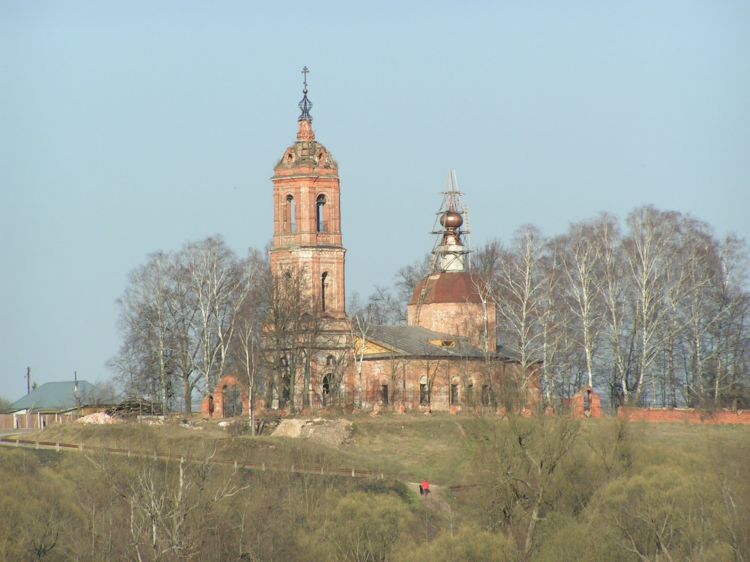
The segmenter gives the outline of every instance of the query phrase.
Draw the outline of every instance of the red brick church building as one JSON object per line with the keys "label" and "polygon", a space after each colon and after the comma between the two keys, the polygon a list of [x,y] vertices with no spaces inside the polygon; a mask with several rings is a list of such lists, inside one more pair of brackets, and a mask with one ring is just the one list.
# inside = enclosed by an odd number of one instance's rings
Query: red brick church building
{"label": "red brick church building", "polygon": [[[495,303],[488,299],[482,281],[468,267],[463,225],[464,219],[459,193],[453,183],[445,194],[439,220],[438,241],[433,250],[433,271],[417,285],[409,306],[406,326],[368,326],[347,317],[345,306],[345,252],[341,229],[340,184],[338,165],[326,147],[315,139],[305,80],[295,143],[286,149],[273,171],[274,233],[270,255],[271,267],[275,280],[301,276],[305,297],[317,322],[304,359],[295,361],[270,328],[265,351],[278,360],[280,374],[257,402],[261,408],[284,408],[292,394],[295,407],[323,408],[333,403],[366,409],[431,410],[459,410],[502,407],[504,390],[524,376],[532,378],[525,402],[537,402],[539,391],[537,374],[522,374],[513,354],[497,347]],[[247,412],[248,394],[237,377],[224,376],[212,395],[203,400],[202,412],[218,418]]]}

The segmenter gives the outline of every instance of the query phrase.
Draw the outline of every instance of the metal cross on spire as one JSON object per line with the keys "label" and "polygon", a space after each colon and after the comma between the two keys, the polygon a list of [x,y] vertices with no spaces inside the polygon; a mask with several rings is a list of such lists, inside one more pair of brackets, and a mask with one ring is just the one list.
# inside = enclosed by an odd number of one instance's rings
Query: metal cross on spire
{"label": "metal cross on spire", "polygon": [[298,121],[312,121],[312,118],[310,114],[310,110],[313,104],[310,101],[307,96],[308,91],[307,86],[307,74],[310,72],[307,66],[304,66],[301,72],[304,76],[303,83],[303,97],[298,105],[301,111]]}

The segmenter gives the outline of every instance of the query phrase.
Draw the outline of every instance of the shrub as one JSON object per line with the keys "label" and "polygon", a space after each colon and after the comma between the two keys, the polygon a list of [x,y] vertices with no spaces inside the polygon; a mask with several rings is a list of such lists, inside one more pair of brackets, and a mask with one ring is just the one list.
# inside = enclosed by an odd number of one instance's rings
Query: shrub
{"label": "shrub", "polygon": [[484,530],[472,525],[465,525],[455,534],[445,531],[429,542],[423,544],[415,549],[410,544],[402,544],[397,558],[405,562],[447,562],[460,561],[493,562],[506,562],[518,560],[519,556],[513,543],[501,533],[494,533]]}

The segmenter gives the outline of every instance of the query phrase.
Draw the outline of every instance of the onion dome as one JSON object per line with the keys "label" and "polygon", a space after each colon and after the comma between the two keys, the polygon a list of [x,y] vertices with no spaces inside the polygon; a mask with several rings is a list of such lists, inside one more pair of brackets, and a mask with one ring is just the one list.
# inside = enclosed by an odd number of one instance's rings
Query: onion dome
{"label": "onion dome", "polygon": [[298,130],[295,144],[289,147],[276,165],[275,170],[283,175],[287,175],[299,172],[301,170],[320,170],[323,175],[337,174],[338,165],[324,145],[316,141],[312,125],[312,118],[310,111],[312,104],[307,96],[308,92],[306,77],[310,70],[305,66],[302,71],[304,75],[303,92],[303,97],[298,106],[301,111],[298,121]]}
{"label": "onion dome", "polygon": [[456,229],[460,227],[463,223],[463,218],[461,214],[453,210],[449,210],[442,214],[440,220],[440,224],[447,229]]}

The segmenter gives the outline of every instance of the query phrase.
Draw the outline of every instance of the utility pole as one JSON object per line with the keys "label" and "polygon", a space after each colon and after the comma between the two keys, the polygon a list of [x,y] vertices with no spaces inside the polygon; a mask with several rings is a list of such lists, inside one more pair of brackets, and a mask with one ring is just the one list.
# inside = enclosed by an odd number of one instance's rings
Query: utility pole
{"label": "utility pole", "polygon": [[74,371],[74,386],[73,390],[74,398],[76,402],[76,406],[79,410],[79,414],[80,416],[81,398],[79,392],[78,384],[77,371]]}
{"label": "utility pole", "polygon": [[30,394],[31,388],[31,367],[27,367],[27,371],[25,376],[27,384],[27,394]]}

